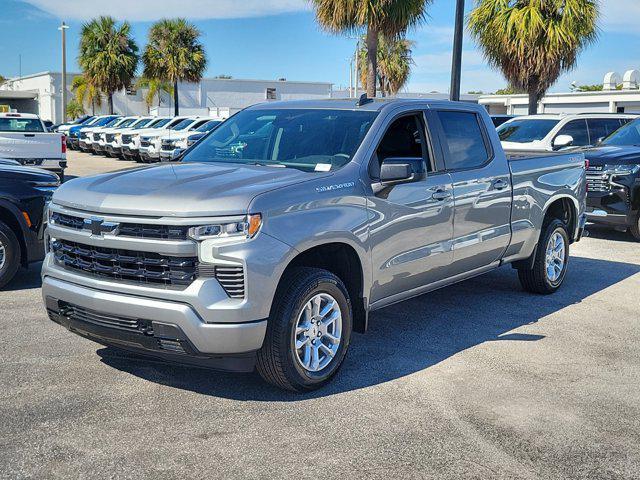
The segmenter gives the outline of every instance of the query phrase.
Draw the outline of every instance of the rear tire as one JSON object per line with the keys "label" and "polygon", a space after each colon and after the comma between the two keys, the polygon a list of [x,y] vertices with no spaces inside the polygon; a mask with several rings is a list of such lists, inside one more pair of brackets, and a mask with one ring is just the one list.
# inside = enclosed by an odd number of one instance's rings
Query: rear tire
{"label": "rear tire", "polygon": [[20,265],[21,251],[19,242],[15,234],[7,225],[0,221],[0,290],[13,279]]}
{"label": "rear tire", "polygon": [[352,329],[352,310],[348,292],[343,282],[335,275],[328,271],[316,268],[300,267],[289,272],[281,282],[284,287],[278,289],[275,303],[268,321],[264,343],[257,356],[257,370],[265,381],[284,389],[301,392],[314,390],[326,384],[337,372],[342,364],[349,346]]}
{"label": "rear tire", "polygon": [[557,218],[544,224],[535,254],[535,260],[531,268],[518,268],[518,276],[522,287],[528,292],[540,294],[551,294],[558,290],[562,284],[567,270],[569,258],[569,238],[566,225]]}
{"label": "rear tire", "polygon": [[640,241],[640,213],[639,213],[634,224],[635,225],[630,226],[629,230],[632,235],[636,240]]}

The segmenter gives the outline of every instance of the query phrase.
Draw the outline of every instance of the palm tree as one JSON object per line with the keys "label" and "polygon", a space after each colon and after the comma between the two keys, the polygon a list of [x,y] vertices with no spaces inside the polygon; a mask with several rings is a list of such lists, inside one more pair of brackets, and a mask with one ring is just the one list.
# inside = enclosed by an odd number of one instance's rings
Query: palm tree
{"label": "palm tree", "polygon": [[73,78],[71,89],[75,94],[75,99],[81,106],[90,105],[91,107],[92,114],[95,114],[95,108],[96,106],[100,107],[102,103],[102,95],[99,89],[89,81],[87,77],[83,75],[80,75]]}
{"label": "palm tree", "polygon": [[67,114],[69,118],[75,119],[81,117],[85,113],[83,105],[75,99],[72,99],[67,105]]}
{"label": "palm tree", "polygon": [[129,87],[135,75],[138,62],[138,47],[130,35],[130,25],[126,21],[119,25],[112,17],[102,16],[82,26],[78,62],[89,82],[107,96],[109,105],[109,113],[113,115],[113,94],[118,91]]}
{"label": "palm tree", "polygon": [[154,24],[149,31],[148,43],[145,48],[142,57],[144,65],[143,77],[170,82],[173,86],[174,110],[175,115],[179,115],[178,82],[183,81],[196,83],[201,80],[207,65],[207,61],[203,45],[199,40],[200,32],[195,26],[182,19],[164,19]]}
{"label": "palm tree", "polygon": [[146,88],[147,92],[145,96],[145,102],[149,109],[154,103],[154,101],[157,97],[158,107],[160,107],[162,98],[162,92],[166,93],[173,97],[173,91],[171,83],[165,80],[155,79],[150,79],[142,76],[137,83],[137,88]]}
{"label": "palm tree", "polygon": [[366,84],[367,96],[373,98],[376,94],[376,84],[378,40],[381,33],[389,37],[396,37],[404,33],[407,29],[424,21],[426,12],[426,6],[433,0],[310,0],[315,8],[317,20],[323,28],[333,33],[358,33],[366,28],[366,37],[367,60],[366,64],[367,78]]}
{"label": "palm tree", "polygon": [[513,87],[526,91],[529,96],[529,114],[536,114],[538,101],[561,74],[572,69],[575,65],[579,53],[588,45],[596,40],[598,31],[599,5],[597,0],[477,0],[477,6],[469,15],[469,28],[472,35],[481,47],[489,63],[500,70]]}
{"label": "palm tree", "polygon": [[[377,77],[382,96],[390,95],[394,95],[407,83],[411,71],[411,67],[414,63],[411,55],[414,42],[410,41],[403,37],[395,38],[389,38],[381,34],[378,42],[377,61]],[[366,45],[363,45],[359,53],[360,76],[363,83],[365,83],[368,76],[367,64],[366,60],[367,54],[367,50]]]}

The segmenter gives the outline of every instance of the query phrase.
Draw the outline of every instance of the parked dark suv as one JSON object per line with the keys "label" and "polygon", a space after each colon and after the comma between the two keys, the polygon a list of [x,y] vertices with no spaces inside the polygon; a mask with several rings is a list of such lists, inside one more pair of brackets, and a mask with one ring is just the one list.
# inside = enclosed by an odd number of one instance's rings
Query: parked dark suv
{"label": "parked dark suv", "polygon": [[622,127],[600,143],[597,147],[585,151],[585,156],[589,161],[589,167],[587,173],[587,186],[588,190],[587,207],[588,220],[592,222],[630,231],[636,239],[640,241],[640,118]]}
{"label": "parked dark suv", "polygon": [[0,162],[0,288],[4,287],[15,275],[19,267],[42,260],[44,256],[44,246],[45,208],[55,190],[59,185],[59,180],[56,175],[41,169]]}

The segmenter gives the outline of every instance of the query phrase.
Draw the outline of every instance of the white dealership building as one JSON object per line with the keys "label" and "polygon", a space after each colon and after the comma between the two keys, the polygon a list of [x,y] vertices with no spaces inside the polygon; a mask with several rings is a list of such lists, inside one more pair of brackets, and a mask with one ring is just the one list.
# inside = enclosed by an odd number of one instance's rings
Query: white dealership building
{"label": "white dealership building", "polygon": [[[640,113],[640,70],[629,70],[623,76],[615,72],[610,72],[605,75],[601,91],[557,93],[549,93],[540,100],[538,107],[538,113],[636,113]],[[484,95],[479,98],[479,103],[487,108],[490,114],[526,115],[528,111],[528,96],[520,94],[512,95]]]}
{"label": "white dealership building", "polygon": [[[180,113],[189,113],[219,117],[225,117],[253,104],[271,100],[324,99],[331,97],[332,84],[327,82],[317,82],[278,80],[254,80],[229,78],[206,78],[198,83],[180,83],[179,88],[179,99]],[[62,74],[55,72],[44,72],[11,79],[0,87],[0,105],[7,105],[11,108],[21,112],[38,114],[44,119],[58,123],[62,122]],[[114,109],[116,113],[126,115],[173,114],[173,99],[167,94],[163,94],[160,108],[156,105],[149,108],[145,102],[145,89],[134,89],[118,92],[114,96]],[[70,88],[73,78],[79,74],[67,74],[68,101],[75,97]],[[106,113],[107,105],[106,99],[100,108],[95,108],[95,113]]]}

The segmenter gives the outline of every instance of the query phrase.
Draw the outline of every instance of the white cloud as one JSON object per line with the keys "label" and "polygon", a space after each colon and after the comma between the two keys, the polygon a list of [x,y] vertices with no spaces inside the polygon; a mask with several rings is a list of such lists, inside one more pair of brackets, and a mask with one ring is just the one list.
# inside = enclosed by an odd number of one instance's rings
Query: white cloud
{"label": "white cloud", "polygon": [[100,15],[110,15],[122,20],[135,21],[151,21],[166,17],[184,17],[190,19],[221,19],[255,17],[273,15],[308,10],[308,3],[304,0],[128,0],[109,0],[100,2],[83,0],[23,0],[58,18],[70,20],[87,20]]}

